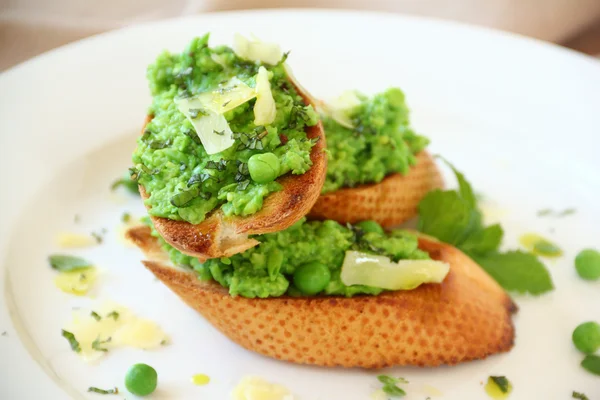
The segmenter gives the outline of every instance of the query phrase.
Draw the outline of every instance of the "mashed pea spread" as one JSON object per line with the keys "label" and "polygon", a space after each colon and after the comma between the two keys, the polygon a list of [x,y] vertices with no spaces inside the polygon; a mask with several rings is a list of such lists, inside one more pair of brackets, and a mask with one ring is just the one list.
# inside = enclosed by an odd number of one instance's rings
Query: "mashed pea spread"
{"label": "mashed pea spread", "polygon": [[389,173],[399,173],[406,174],[411,166],[415,164],[415,154],[424,149],[428,143],[427,139],[415,133],[409,126],[409,113],[403,92],[396,88],[391,88],[370,98],[358,93],[348,93],[335,104],[323,119],[327,140],[328,149],[330,153],[326,179],[322,192],[326,193],[345,187],[353,187],[360,184],[380,182]]}
{"label": "mashed pea spread", "polygon": [[[137,142],[137,148],[134,153],[132,175],[145,189],[149,197],[146,201],[150,215],[189,222],[195,224],[202,222],[211,210],[220,207],[226,215],[250,215],[261,209],[264,197],[282,188],[274,179],[287,173],[303,174],[311,167],[310,152],[315,142],[307,139],[304,127],[316,125],[318,116],[311,107],[306,105],[288,80],[284,68],[285,55],[275,62],[270,51],[269,55],[274,64],[240,58],[230,47],[208,47],[209,36],[205,35],[192,41],[181,54],[162,53],[148,69],[147,75],[153,99],[149,114],[152,118]],[[245,41],[243,54],[248,53],[256,43]]]}
{"label": "mashed pea spread", "polygon": [[375,223],[347,227],[332,221],[307,221],[302,219],[290,228],[280,232],[256,236],[260,242],[258,246],[229,258],[211,259],[203,263],[192,257],[186,256],[169,245],[154,231],[171,260],[175,265],[194,270],[200,280],[213,279],[229,289],[230,294],[253,298],[277,297],[286,294],[294,296],[320,294],[350,296],[361,294],[378,294],[382,292],[381,288],[358,285],[347,286],[342,281],[340,276],[346,250],[355,250],[366,253],[386,256],[395,261],[404,259],[417,260],[429,259],[429,254],[418,249],[418,241],[416,236],[405,231],[397,230],[386,233]]}

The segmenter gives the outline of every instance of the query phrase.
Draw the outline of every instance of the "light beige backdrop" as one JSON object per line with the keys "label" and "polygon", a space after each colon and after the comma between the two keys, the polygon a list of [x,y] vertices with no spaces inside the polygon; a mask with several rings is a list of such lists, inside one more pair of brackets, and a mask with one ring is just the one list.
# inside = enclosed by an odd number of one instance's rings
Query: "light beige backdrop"
{"label": "light beige backdrop", "polygon": [[510,31],[558,43],[569,44],[578,49],[592,53],[600,52],[600,0],[145,0],[0,0],[0,71],[40,53],[86,36],[138,22],[213,11],[256,8],[307,7],[364,9],[397,12],[456,20]]}

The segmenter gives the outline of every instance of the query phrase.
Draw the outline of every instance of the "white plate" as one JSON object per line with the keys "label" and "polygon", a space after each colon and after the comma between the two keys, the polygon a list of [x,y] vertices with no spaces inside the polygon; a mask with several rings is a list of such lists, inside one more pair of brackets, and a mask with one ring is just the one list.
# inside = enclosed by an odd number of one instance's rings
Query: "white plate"
{"label": "white plate", "polygon": [[[180,301],[140,265],[141,253],[118,242],[115,232],[122,211],[143,212],[139,200],[132,197],[116,201],[107,188],[125,169],[149,101],[144,69],[163,48],[179,51],[193,36],[213,31],[212,43],[230,43],[234,32],[254,33],[292,50],[290,61],[299,79],[318,96],[329,97],[351,87],[371,93],[395,84],[405,89],[416,129],[432,138],[432,151],[442,153],[465,172],[476,188],[500,210],[507,233],[504,246],[516,247],[519,234],[535,231],[546,235],[564,247],[565,256],[548,264],[557,290],[540,298],[515,297],[521,309],[515,319],[518,341],[510,353],[454,367],[431,369],[399,368],[386,371],[409,379],[407,399],[426,399],[425,384],[443,391],[444,399],[486,399],[481,383],[490,375],[505,375],[515,384],[512,399],[568,399],[573,389],[585,392],[593,399],[600,396],[600,380],[578,367],[582,356],[571,345],[570,332],[582,321],[600,318],[600,285],[579,280],[573,268],[573,256],[584,247],[599,247],[600,147],[600,63],[558,47],[515,36],[451,23],[364,12],[268,11],[208,15],[139,26],[95,37],[46,54],[0,75],[0,199],[1,269],[0,330],[8,333],[0,338],[0,399],[26,399],[99,398],[85,393],[88,386],[121,387],[125,369],[134,362],[148,362],[159,371],[160,389],[152,398],[188,398],[223,399],[241,376],[254,373],[287,386],[302,400],[366,399],[377,386],[376,372],[298,366],[258,356],[230,342]],[[87,305],[93,300],[69,297],[55,289],[45,257],[56,249],[53,243],[58,231],[78,229],[88,231],[109,228],[105,245],[81,252],[105,270],[96,297],[120,302],[137,313],[158,322],[172,336],[172,345],[156,351],[116,350],[96,365],[86,365],[69,348],[59,332],[74,305]],[[577,207],[576,215],[560,219],[536,218],[536,209]],[[190,375],[201,372],[212,376],[209,386],[197,387],[188,382]],[[75,213],[82,217],[79,226],[72,223]]]}

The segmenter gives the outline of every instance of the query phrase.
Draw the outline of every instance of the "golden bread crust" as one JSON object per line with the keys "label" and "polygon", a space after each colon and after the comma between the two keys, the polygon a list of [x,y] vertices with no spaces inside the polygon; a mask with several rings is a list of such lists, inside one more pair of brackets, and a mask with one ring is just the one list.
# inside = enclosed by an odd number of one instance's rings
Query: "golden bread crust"
{"label": "golden bread crust", "polygon": [[355,223],[365,220],[374,220],[384,227],[396,226],[416,216],[418,203],[431,190],[443,187],[443,182],[440,172],[432,158],[425,150],[417,154],[417,162],[407,175],[397,173],[387,176],[379,183],[362,185],[352,188],[344,188],[320,196],[308,215],[309,218],[323,220],[331,219],[343,223]]}
{"label": "golden bread crust", "polygon": [[513,347],[515,333],[511,315],[518,309],[511,299],[497,283],[474,262],[455,247],[424,237],[419,238],[419,247],[430,254],[432,258],[448,262],[451,266],[449,274],[441,284],[427,284],[410,291],[387,292],[377,296],[358,296],[351,298],[327,296],[318,297],[251,299],[229,296],[227,289],[216,283],[199,281],[194,274],[171,266],[147,227],[136,227],[128,231],[127,236],[141,248],[150,260],[142,262],[152,273],[225,335],[245,348],[270,357],[295,363],[328,366],[379,368],[391,366],[410,365],[429,367],[480,359],[496,353],[509,351]]}
{"label": "golden bread crust", "polygon": [[[306,215],[317,200],[326,176],[327,158],[325,153],[326,143],[324,132],[321,122],[306,129],[307,138],[319,140],[312,148],[310,156],[313,165],[307,172],[301,175],[288,174],[276,180],[282,185],[282,190],[268,195],[265,199],[261,210],[247,217],[235,216],[226,217],[220,208],[213,210],[201,224],[194,225],[184,221],[176,221],[165,218],[150,216],[155,228],[168,243],[183,253],[204,260],[211,258],[227,257],[246,250],[258,244],[256,240],[249,238],[248,235],[269,233],[284,230]],[[145,201],[149,196],[141,184],[139,188],[142,197]],[[306,103],[310,104],[308,95],[298,90]],[[144,127],[153,117],[147,116]]]}

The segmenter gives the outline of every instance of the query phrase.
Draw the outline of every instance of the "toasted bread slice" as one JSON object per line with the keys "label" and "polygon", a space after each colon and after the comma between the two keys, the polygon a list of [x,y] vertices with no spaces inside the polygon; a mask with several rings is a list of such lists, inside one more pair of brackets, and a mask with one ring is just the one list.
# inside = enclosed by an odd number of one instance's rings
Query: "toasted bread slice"
{"label": "toasted bread slice", "polygon": [[365,220],[374,220],[384,227],[396,226],[416,216],[418,203],[431,190],[443,187],[443,182],[440,172],[432,158],[427,152],[423,151],[417,154],[417,162],[407,175],[397,173],[387,176],[379,183],[362,185],[354,188],[344,188],[320,196],[308,215],[309,218],[324,220],[329,219],[344,223],[355,223]]}
{"label": "toasted bread slice", "polygon": [[377,368],[400,365],[435,366],[479,359],[512,349],[515,335],[511,315],[518,308],[500,286],[475,263],[456,248],[424,237],[419,239],[419,247],[430,254],[433,259],[450,263],[450,272],[442,284],[427,284],[410,291],[387,292],[377,296],[359,296],[351,298],[329,296],[292,298],[287,296],[265,299],[252,299],[229,296],[227,289],[214,282],[199,281],[194,274],[172,266],[148,227],[136,227],[128,231],[127,237],[143,250],[149,260],[142,263],[182,299],[233,341],[250,350],[278,359],[297,363],[330,366]]}
{"label": "toasted bread slice", "polygon": [[[308,139],[319,139],[313,147],[310,156],[313,165],[307,172],[301,175],[288,174],[276,180],[284,187],[281,191],[269,194],[265,199],[261,210],[247,217],[235,216],[226,217],[220,208],[214,209],[201,224],[194,225],[184,221],[177,221],[159,217],[151,217],[154,227],[168,243],[185,254],[196,257],[202,261],[210,258],[227,257],[246,250],[257,245],[258,241],[248,237],[249,235],[270,233],[284,230],[306,215],[318,198],[326,176],[327,160],[325,152],[326,142],[322,125],[320,121],[316,126],[307,127],[306,131]],[[145,200],[149,197],[143,186],[139,185],[141,196]],[[298,89],[306,104],[310,104],[309,97]],[[150,121],[151,117],[147,117],[146,124]]]}

